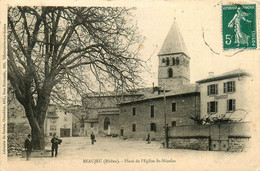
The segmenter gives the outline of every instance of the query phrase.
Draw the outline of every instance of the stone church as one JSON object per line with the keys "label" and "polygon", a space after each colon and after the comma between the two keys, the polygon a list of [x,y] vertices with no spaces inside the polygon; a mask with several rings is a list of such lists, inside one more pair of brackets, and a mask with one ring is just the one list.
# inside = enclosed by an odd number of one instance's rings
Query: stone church
{"label": "stone church", "polygon": [[163,139],[165,135],[164,129],[166,124],[169,126],[175,126],[196,124],[192,118],[199,116],[200,108],[200,94],[196,84],[190,84],[190,71],[189,64],[190,58],[176,21],[174,21],[164,42],[158,55],[159,64],[158,69],[158,87],[150,87],[138,90],[134,93],[122,94],[119,95],[114,92],[108,92],[108,94],[101,97],[96,95],[87,95],[82,99],[83,107],[88,111],[85,122],[85,130],[87,133],[94,132],[100,136],[116,136],[118,135],[130,138],[145,138],[148,133],[155,139]]}

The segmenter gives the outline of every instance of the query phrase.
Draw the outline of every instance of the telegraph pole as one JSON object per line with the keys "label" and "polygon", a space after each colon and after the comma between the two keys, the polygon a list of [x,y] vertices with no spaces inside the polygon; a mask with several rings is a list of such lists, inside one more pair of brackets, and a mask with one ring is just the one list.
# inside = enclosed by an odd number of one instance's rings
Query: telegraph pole
{"label": "telegraph pole", "polygon": [[164,125],[165,131],[165,147],[168,148],[168,132],[167,121],[166,116],[167,118],[166,113],[166,102],[165,87],[165,83],[163,87],[164,97],[164,117],[165,121]]}

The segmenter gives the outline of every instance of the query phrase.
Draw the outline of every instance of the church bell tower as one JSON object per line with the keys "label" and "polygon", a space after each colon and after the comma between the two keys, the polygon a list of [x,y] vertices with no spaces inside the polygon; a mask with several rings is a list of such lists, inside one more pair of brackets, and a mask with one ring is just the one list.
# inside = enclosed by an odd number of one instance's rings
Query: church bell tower
{"label": "church bell tower", "polygon": [[180,87],[184,85],[190,84],[190,71],[189,64],[190,58],[187,51],[184,41],[180,32],[176,21],[175,20],[171,27],[158,55],[159,60],[158,75],[158,86],[162,88],[164,87],[168,90],[173,89]]}

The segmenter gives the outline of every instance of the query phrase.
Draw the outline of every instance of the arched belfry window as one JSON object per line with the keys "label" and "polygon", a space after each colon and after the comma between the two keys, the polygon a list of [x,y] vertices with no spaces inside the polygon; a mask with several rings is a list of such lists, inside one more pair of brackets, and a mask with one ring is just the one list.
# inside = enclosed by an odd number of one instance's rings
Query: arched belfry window
{"label": "arched belfry window", "polygon": [[166,60],[166,66],[169,66],[169,62],[170,62],[168,57]]}
{"label": "arched belfry window", "polygon": [[163,63],[165,63],[165,59],[163,57],[162,62]]}
{"label": "arched belfry window", "polygon": [[175,63],[175,58],[172,58],[172,62],[174,66],[176,62]]}
{"label": "arched belfry window", "polygon": [[108,130],[108,126],[110,125],[110,120],[107,116],[104,120],[104,130]]}
{"label": "arched belfry window", "polygon": [[177,57],[176,60],[176,65],[179,65],[179,57]]}
{"label": "arched belfry window", "polygon": [[169,68],[168,71],[168,75],[169,79],[171,77],[173,77],[173,72],[171,68]]}

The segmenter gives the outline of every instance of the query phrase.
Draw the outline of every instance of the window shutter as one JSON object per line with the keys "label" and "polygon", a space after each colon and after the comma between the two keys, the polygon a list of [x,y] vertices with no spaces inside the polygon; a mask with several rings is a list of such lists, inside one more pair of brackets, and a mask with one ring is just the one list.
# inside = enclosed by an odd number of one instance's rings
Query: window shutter
{"label": "window shutter", "polygon": [[236,108],[235,105],[236,107],[235,103],[236,105],[236,100],[234,98],[233,101],[232,105],[234,105],[232,107],[235,112]]}
{"label": "window shutter", "polygon": [[210,95],[210,86],[208,84],[207,89],[207,95]]}
{"label": "window shutter", "polygon": [[215,102],[215,112],[218,112],[218,102]]}
{"label": "window shutter", "polygon": [[217,83],[215,88],[217,88],[215,90],[217,96],[218,94],[218,85]]}
{"label": "window shutter", "polygon": [[208,101],[207,106],[207,113],[210,113],[210,103]]}
{"label": "window shutter", "polygon": [[226,103],[227,107],[226,110],[229,111],[229,100],[225,101],[228,103]]}
{"label": "window shutter", "polygon": [[224,93],[228,92],[227,91],[227,83],[224,83],[224,87],[223,85],[224,89]]}
{"label": "window shutter", "polygon": [[237,91],[236,90],[236,89],[235,86],[236,88],[235,82],[234,80],[233,83],[233,92]]}

